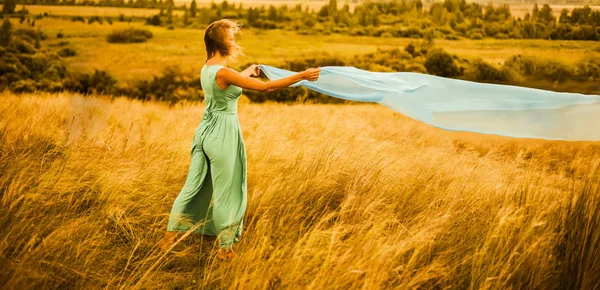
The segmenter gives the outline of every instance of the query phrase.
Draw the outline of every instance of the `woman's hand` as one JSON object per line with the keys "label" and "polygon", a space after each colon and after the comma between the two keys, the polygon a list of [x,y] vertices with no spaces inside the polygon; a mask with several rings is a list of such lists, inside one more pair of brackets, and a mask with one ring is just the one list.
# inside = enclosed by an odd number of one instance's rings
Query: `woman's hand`
{"label": "woman's hand", "polygon": [[242,72],[243,75],[252,77],[255,76],[259,76],[260,74],[260,67],[257,65],[253,64]]}
{"label": "woman's hand", "polygon": [[319,67],[317,68],[310,68],[304,71],[303,72],[303,77],[305,80],[314,81],[318,80],[320,74],[321,68]]}

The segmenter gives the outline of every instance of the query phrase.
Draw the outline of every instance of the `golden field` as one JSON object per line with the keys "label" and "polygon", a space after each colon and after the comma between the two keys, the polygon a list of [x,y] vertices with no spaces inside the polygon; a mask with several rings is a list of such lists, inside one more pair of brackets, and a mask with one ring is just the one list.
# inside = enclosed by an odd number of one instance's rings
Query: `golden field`
{"label": "golden field", "polygon": [[[120,80],[145,79],[161,73],[166,66],[177,65],[186,71],[199,72],[206,58],[203,40],[204,30],[190,28],[169,30],[163,27],[146,26],[139,22],[129,23],[115,22],[111,25],[104,23],[83,24],[66,20],[46,18],[36,21],[36,26],[50,36],[47,44],[55,44],[65,40],[77,52],[76,56],[65,59],[73,70],[89,72],[95,69],[105,70]],[[352,36],[336,34],[326,35],[298,35],[295,31],[277,30],[259,30],[251,28],[243,28],[237,42],[245,48],[246,56],[239,59],[235,65],[251,62],[277,66],[286,60],[320,56],[325,54],[341,57],[349,57],[359,54],[374,52],[378,49],[403,48],[409,43],[420,41],[406,38],[384,38],[365,36]],[[583,58],[600,57],[600,44],[588,41],[550,40],[529,39],[525,40],[512,39],[456,40],[435,39],[435,43],[449,52],[469,59],[480,58],[492,63],[501,64],[509,57],[520,54],[555,60],[568,64],[572,64]],[[129,44],[109,44],[105,37],[115,29],[123,29],[130,26],[141,27],[150,30],[154,37],[145,43]],[[26,28],[26,23],[13,22],[16,28]],[[63,33],[65,38],[57,39],[57,32]]]}
{"label": "golden field", "polygon": [[524,289],[592,289],[600,285],[600,143],[545,141],[443,131],[407,118],[377,104],[346,105],[282,104],[240,104],[238,111],[248,154],[248,207],[242,239],[234,247],[240,257],[227,263],[215,259],[216,242],[191,235],[178,242],[170,253],[160,252],[154,244],[164,233],[171,204],[184,183],[190,159],[189,149],[204,108],[203,103],[179,103],[171,107],[162,103],[143,103],[123,98],[42,93],[18,95],[0,94],[0,181],[2,208],[0,215],[0,282],[7,289],[51,288],[218,289]]}

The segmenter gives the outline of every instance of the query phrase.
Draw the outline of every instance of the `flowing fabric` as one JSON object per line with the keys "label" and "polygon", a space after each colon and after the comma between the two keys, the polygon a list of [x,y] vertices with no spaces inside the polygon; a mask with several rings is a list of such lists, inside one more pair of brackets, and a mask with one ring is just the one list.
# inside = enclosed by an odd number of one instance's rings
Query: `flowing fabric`
{"label": "flowing fabric", "polygon": [[[329,96],[354,101],[379,103],[409,117],[444,130],[465,131],[522,138],[539,138],[553,140],[588,141],[600,141],[600,96],[558,92],[514,86],[472,82],[410,72],[372,72],[351,67],[333,66],[323,66],[319,79],[313,82],[305,80],[295,83],[289,87],[302,86]],[[261,69],[270,80],[277,80],[297,73],[261,64]]]}

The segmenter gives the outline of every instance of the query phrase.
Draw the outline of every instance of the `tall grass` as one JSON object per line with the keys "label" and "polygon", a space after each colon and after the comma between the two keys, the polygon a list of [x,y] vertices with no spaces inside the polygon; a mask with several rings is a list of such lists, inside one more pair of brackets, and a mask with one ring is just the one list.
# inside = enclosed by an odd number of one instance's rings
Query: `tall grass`
{"label": "tall grass", "polygon": [[215,259],[216,240],[190,235],[179,241],[170,252],[160,252],[154,244],[164,233],[171,204],[186,180],[192,136],[201,118],[204,105],[183,103],[170,107],[164,104],[64,94],[11,95],[0,94],[0,284],[9,289],[51,288],[111,288],[292,289],[467,288],[500,289],[592,289],[600,286],[600,201],[599,184],[600,144],[589,142],[565,142],[519,139],[436,130],[378,105],[240,104],[239,114],[248,154],[249,202],[242,239],[234,247],[240,257],[227,263]]}

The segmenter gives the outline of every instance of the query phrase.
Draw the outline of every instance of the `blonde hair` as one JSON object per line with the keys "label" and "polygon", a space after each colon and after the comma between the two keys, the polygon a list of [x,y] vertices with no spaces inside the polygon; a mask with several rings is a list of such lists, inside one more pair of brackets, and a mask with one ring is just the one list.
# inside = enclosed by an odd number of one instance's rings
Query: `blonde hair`
{"label": "blonde hair", "polygon": [[233,61],[239,56],[243,56],[244,54],[242,50],[243,48],[234,42],[230,43],[226,42],[227,33],[229,29],[233,30],[234,34],[239,32],[242,25],[227,19],[222,19],[211,23],[205,30],[204,40],[207,54],[207,60],[213,57],[218,51],[222,57],[229,61],[229,60]]}

